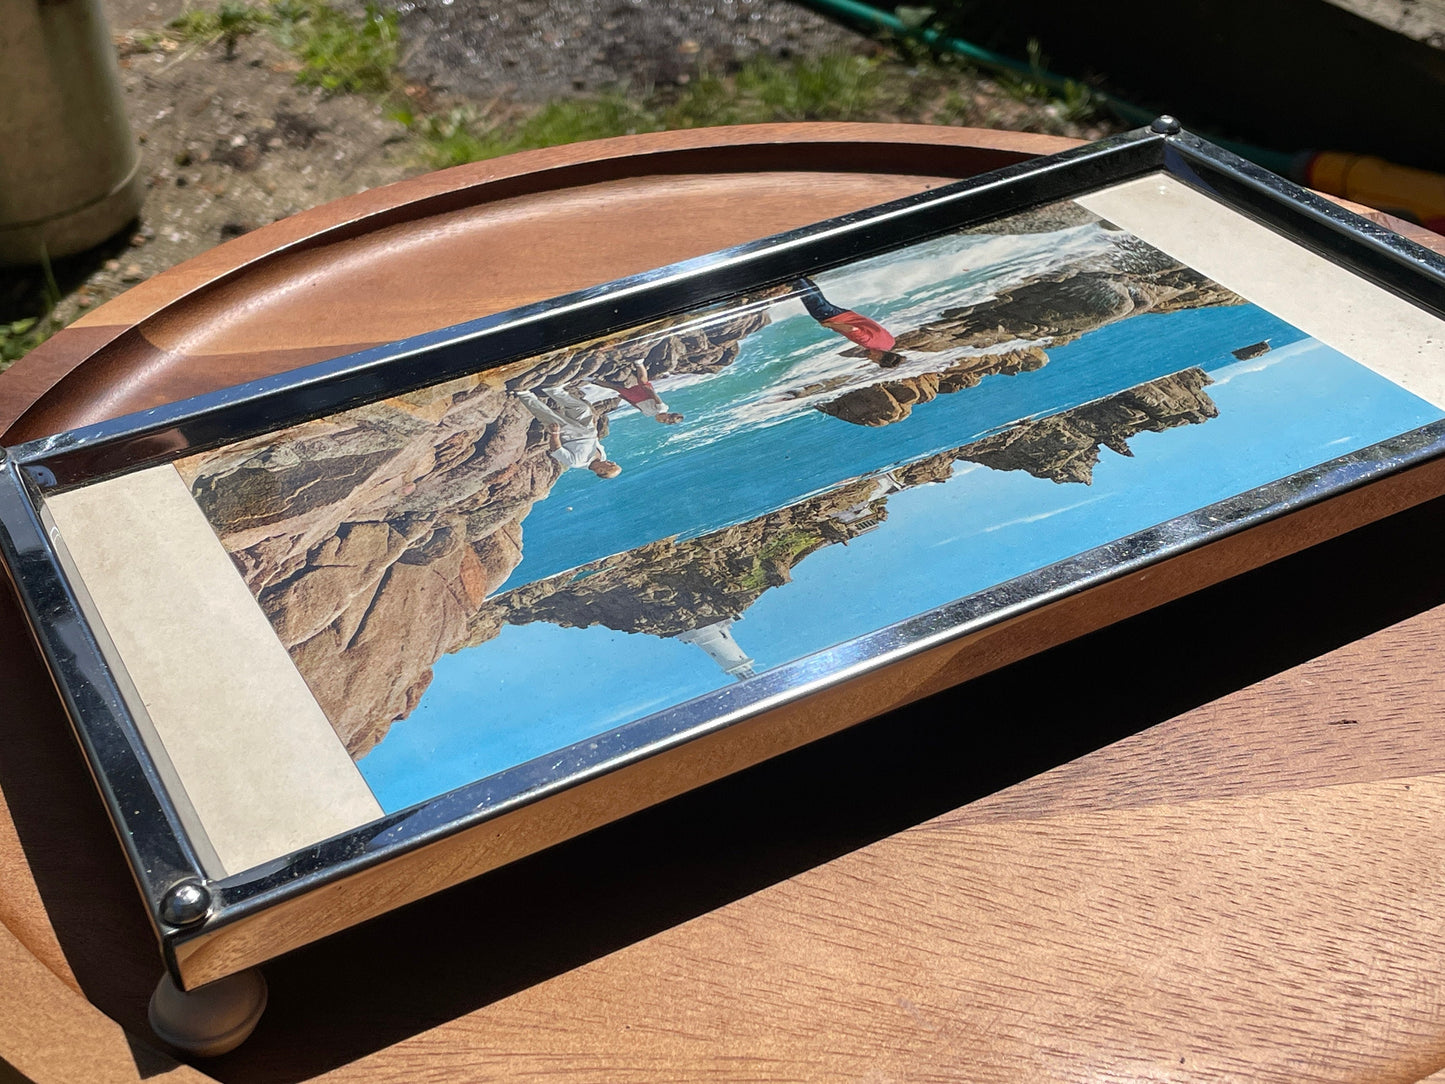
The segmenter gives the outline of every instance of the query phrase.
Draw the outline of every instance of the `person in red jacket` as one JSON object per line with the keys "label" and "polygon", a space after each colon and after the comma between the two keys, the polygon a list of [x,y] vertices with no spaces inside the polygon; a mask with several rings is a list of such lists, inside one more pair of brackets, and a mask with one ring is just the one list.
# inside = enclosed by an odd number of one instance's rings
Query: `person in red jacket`
{"label": "person in red jacket", "polygon": [[826,299],[816,284],[810,278],[804,277],[797,281],[798,296],[809,314],[823,327],[842,335],[862,348],[867,357],[884,368],[894,368],[905,360],[904,356],[894,351],[895,340],[893,335],[875,321],[852,310],[842,308]]}
{"label": "person in red jacket", "polygon": [[660,424],[672,425],[685,420],[681,413],[669,411],[666,404],[657,393],[642,362],[633,362],[629,375],[633,378],[631,383],[614,381],[594,376],[589,379],[591,383],[615,392],[626,402],[642,413]]}

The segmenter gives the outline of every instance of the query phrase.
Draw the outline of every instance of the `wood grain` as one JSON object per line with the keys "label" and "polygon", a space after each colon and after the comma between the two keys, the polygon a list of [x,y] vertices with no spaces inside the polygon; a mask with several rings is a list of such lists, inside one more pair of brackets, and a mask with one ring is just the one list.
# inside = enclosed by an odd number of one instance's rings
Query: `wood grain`
{"label": "wood grain", "polygon": [[[582,1079],[657,1080],[686,1066],[686,1075],[775,1080],[1086,1079],[1410,1080],[1445,1063],[1437,980],[1445,924],[1432,900],[1398,878],[1401,863],[1438,867],[1445,854],[1440,816],[1445,776],[1415,776],[1408,782],[1363,783],[1340,795],[1297,790],[1242,802],[1230,798],[997,823],[937,820],[788,882],[345,1067],[337,1078],[405,1081],[419,1077],[512,1080],[539,1076],[542,1065],[567,1065]],[[1388,822],[1389,844],[1360,854],[1358,840]]]}
{"label": "wood grain", "polygon": [[[217,1081],[609,1080],[1416,1080],[1445,1067],[1444,721],[1445,574],[1437,555],[1445,508],[1439,500],[973,682],[297,952],[268,966],[273,1005],[248,1046],[204,1068]],[[0,427],[11,441],[389,337],[398,320],[436,321],[453,301],[486,309],[678,258],[1060,145],[1037,136],[871,126],[771,126],[740,131],[673,133],[542,152],[434,175],[320,208],[238,239],[123,295],[0,376]],[[0,591],[0,674],[6,735],[0,745],[0,1058],[37,1081],[192,1079],[135,1041],[159,965],[124,864],[12,600]],[[445,250],[429,278],[387,278],[375,261],[392,250],[414,260]],[[476,264],[479,238],[512,257],[505,274]],[[345,317],[305,321],[343,298]],[[608,240],[610,207],[632,207]]]}
{"label": "wood grain", "polygon": [[[1440,868],[1445,801],[1438,648],[1445,616],[1438,608],[1195,710],[1067,766],[814,867],[331,1069],[327,1079],[402,1081],[422,1075],[497,1080],[558,1076],[618,1081],[713,1077],[779,1080],[1413,1080],[1445,1064],[1439,980],[1445,925],[1432,872]],[[217,1072],[225,1079],[287,1079],[297,1044],[371,1004],[361,996],[338,1008],[305,997]],[[342,971],[355,982],[378,966],[422,1008],[436,1006],[425,991],[429,968],[507,966],[503,934],[480,927],[484,948],[419,949],[421,968],[390,970],[397,952]],[[283,978],[319,995],[298,971],[328,969],[386,937],[406,938],[408,923],[397,920],[281,967]],[[455,904],[411,917],[465,912],[484,921],[506,913],[477,889]],[[620,910],[637,899],[610,900],[605,889],[596,905]],[[376,1007],[368,1026],[387,1027]]]}
{"label": "wood grain", "polygon": [[4,1070],[8,1062],[22,1081],[84,1081],[88,1084],[127,1084],[141,1078],[166,1084],[199,1084],[209,1077],[158,1052],[133,1043],[121,1027],[92,1009],[77,992],[65,985],[1,924],[0,927],[0,1042],[0,1082],[8,1081]]}

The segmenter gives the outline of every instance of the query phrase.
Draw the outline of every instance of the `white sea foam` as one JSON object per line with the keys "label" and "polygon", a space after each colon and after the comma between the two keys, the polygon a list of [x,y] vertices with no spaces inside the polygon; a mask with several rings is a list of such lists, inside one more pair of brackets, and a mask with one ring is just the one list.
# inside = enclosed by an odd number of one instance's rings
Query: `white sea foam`
{"label": "white sea foam", "polygon": [[[1118,236],[1091,224],[1042,234],[946,236],[815,277],[831,301],[865,312],[886,310],[885,325],[898,331],[915,328],[938,318],[944,309],[979,303],[1032,278],[1107,254]],[[750,336],[734,368],[768,365],[776,371],[765,386],[720,408],[689,419],[687,427],[669,435],[668,443],[683,447],[702,445],[739,428],[764,428],[783,423],[849,391],[886,381],[939,372],[963,358],[1000,354],[1032,346],[1048,346],[1051,340],[1014,340],[989,347],[906,354],[903,364],[886,371],[868,359],[842,355],[853,344],[820,328],[817,342],[802,345],[779,357],[759,355],[760,340]],[[793,320],[810,320],[799,300],[791,297],[768,306],[774,326]],[[659,393],[716,378],[717,374],[688,374],[656,380]],[[810,384],[828,385],[807,395],[798,393]]]}
{"label": "white sea foam", "polygon": [[[792,396],[771,388],[753,398],[735,403],[730,413],[734,423],[742,425],[761,425],[772,424],[837,398],[848,391],[883,382],[942,371],[960,359],[1004,353],[1034,345],[1047,345],[1049,340],[1012,340],[989,348],[967,348],[910,356],[896,368],[884,370],[867,359],[844,357],[834,343],[824,344],[795,363],[788,374],[787,387],[795,390]],[[796,393],[809,384],[828,382],[827,387],[808,394]]]}
{"label": "white sea foam", "polygon": [[[1046,233],[1001,235],[946,236],[820,275],[815,279],[827,294],[847,295],[847,305],[891,303],[904,293],[919,298],[946,295],[951,306],[975,303],[1035,275],[1078,263],[1109,251],[1118,236],[1091,224]],[[949,289],[949,283],[966,276],[980,280],[962,289]]]}
{"label": "white sea foam", "polygon": [[[1034,277],[1108,253],[1116,236],[1092,224],[1043,234],[947,236],[816,277],[819,284],[833,301],[860,310],[887,307],[886,325],[899,330],[915,328],[938,318],[943,309],[979,303]],[[1047,346],[1051,340],[1015,340],[985,348],[966,348],[908,355],[900,366],[886,371],[867,359],[843,356],[852,345],[831,336],[789,353],[786,377],[758,394],[733,404],[730,425],[767,426],[812,409],[851,390],[886,381],[941,371],[962,358],[1003,353],[1036,345]],[[800,302],[793,299],[773,306],[774,323],[803,315]],[[825,383],[829,386],[809,394],[796,394],[808,385]],[[899,296],[907,296],[908,304],[898,307]]]}

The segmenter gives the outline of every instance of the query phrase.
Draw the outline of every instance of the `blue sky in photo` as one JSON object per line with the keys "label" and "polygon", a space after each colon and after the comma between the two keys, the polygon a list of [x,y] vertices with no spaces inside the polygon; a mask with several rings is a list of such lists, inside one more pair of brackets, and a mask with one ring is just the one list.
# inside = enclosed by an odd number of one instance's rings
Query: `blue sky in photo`
{"label": "blue sky in photo", "polygon": [[[895,493],[888,500],[889,520],[878,530],[816,552],[793,567],[793,582],[767,591],[732,630],[761,672],[1238,493],[1441,418],[1443,412],[1251,305],[1123,320],[1052,353],[1050,365],[1034,373],[988,378],[979,387],[924,404],[910,419],[879,430],[861,429],[807,410],[797,421],[758,427],[777,458],[814,447],[805,433],[795,446],[772,443],[779,432],[825,424],[831,478],[778,500],[785,487],[738,499],[726,473],[715,487],[732,523],[846,478],[958,445],[1013,418],[1042,411],[1017,409],[1028,401],[1072,405],[1194,364],[1207,368],[1216,382],[1206,389],[1221,411],[1213,421],[1132,437],[1133,459],[1103,450],[1091,485],[1065,484],[961,462],[948,482]],[[507,625],[496,639],[438,660],[432,684],[419,706],[357,764],[385,810],[394,811],[731,683],[700,649],[675,641],[614,630]],[[540,514],[551,508],[553,532],[607,484],[572,470],[524,523],[524,566],[543,547]],[[639,500],[680,508],[693,534],[709,493],[705,472],[653,473]],[[1068,350],[1088,359],[1156,369],[1088,395],[1091,376],[1069,375]],[[706,417],[708,393],[724,405],[748,376],[746,369],[682,388],[694,415]],[[622,419],[607,444],[614,458],[647,451],[658,427]],[[565,546],[518,583],[580,564]],[[1227,349],[1271,337],[1276,349],[1254,360],[1237,362]],[[1169,321],[1167,357],[1137,359]],[[767,330],[778,335],[806,334],[805,322],[789,320]],[[763,485],[766,462],[736,468]],[[958,412],[932,432],[929,410]],[[618,537],[607,527],[587,544],[609,546]],[[1009,396],[1008,409],[967,402]],[[740,515],[748,500],[774,503]],[[584,560],[619,550],[594,548]]]}

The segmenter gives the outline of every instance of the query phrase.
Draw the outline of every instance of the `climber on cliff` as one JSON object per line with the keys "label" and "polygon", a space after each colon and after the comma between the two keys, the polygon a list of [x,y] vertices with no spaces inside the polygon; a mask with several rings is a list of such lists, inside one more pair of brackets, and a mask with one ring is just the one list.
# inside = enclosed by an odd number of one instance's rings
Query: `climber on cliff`
{"label": "climber on cliff", "polygon": [[854,311],[841,308],[826,299],[818,287],[810,278],[800,277],[795,284],[799,298],[811,317],[823,327],[842,335],[862,348],[865,356],[883,368],[894,368],[905,360],[904,356],[894,351],[895,340],[893,335],[875,321]]}
{"label": "climber on cliff", "polygon": [[612,381],[594,376],[589,378],[591,383],[615,392],[625,401],[644,414],[661,424],[672,425],[685,420],[682,414],[669,411],[651,383],[645,365],[641,362],[635,362],[629,375],[633,378],[631,383]]}
{"label": "climber on cliff", "polygon": [[622,469],[620,465],[607,459],[597,431],[597,423],[589,404],[572,396],[562,389],[543,387],[542,392],[556,404],[556,410],[544,403],[530,391],[517,392],[517,398],[544,425],[548,439],[548,455],[565,468],[584,467],[600,478],[609,479],[618,476]]}

